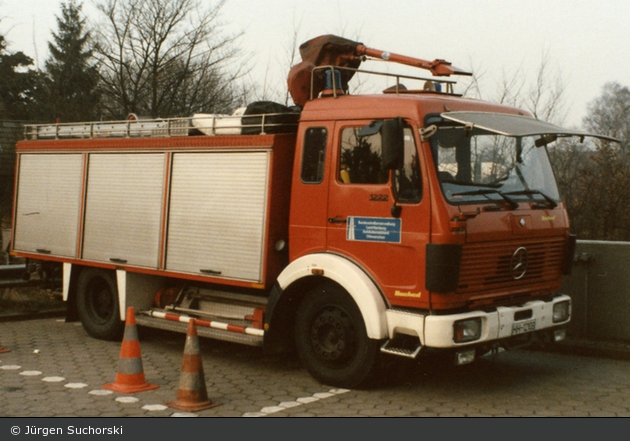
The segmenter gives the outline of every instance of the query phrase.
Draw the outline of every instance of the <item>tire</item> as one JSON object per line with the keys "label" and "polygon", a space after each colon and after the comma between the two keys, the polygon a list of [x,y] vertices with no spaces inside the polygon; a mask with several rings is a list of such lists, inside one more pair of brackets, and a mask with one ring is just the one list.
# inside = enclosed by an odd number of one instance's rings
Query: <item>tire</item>
{"label": "tire", "polygon": [[322,383],[333,386],[347,388],[355,388],[365,386],[373,379],[377,371],[380,358],[380,341],[370,339],[367,335],[364,322],[359,308],[347,292],[337,285],[330,283],[315,289],[308,294],[298,309],[296,319],[296,344],[299,357],[311,375]]}
{"label": "tire", "polygon": [[97,339],[113,341],[121,340],[124,330],[124,322],[120,320],[120,313],[116,281],[112,272],[93,268],[83,269],[79,277],[77,288],[77,308],[78,314],[84,328],[89,335]]}

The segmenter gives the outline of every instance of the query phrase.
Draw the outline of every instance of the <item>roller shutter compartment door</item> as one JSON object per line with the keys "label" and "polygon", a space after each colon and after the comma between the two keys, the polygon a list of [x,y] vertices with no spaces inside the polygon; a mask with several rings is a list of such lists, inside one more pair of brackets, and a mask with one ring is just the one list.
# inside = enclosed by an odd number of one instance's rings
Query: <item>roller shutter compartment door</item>
{"label": "roller shutter compartment door", "polygon": [[91,154],[89,158],[83,255],[84,259],[156,268],[159,261],[159,244],[162,213],[165,172],[165,154],[160,153],[104,154]]}
{"label": "roller shutter compartment door", "polygon": [[19,165],[18,192],[16,209],[14,250],[28,252],[36,252],[65,257],[75,257],[77,243],[80,201],[81,197],[83,169],[82,154],[21,154]]}
{"label": "roller shutter compartment door", "polygon": [[184,153],[174,154],[170,202],[166,268],[170,270],[226,278],[260,282],[262,277],[263,248],[266,211],[269,152],[261,152],[203,153]]}

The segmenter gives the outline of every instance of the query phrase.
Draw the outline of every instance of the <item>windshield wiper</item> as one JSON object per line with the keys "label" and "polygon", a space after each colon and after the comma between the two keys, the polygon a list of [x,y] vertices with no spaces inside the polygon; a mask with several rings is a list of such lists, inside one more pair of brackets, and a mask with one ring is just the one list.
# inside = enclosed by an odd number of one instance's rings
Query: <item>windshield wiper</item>
{"label": "windshield wiper", "polygon": [[538,190],[523,190],[521,191],[514,191],[505,193],[511,195],[533,195],[537,194],[543,197],[547,203],[547,205],[541,205],[543,206],[537,204],[534,208],[548,208],[552,209],[558,206],[557,202],[542,192]]}
{"label": "windshield wiper", "polygon": [[503,198],[508,204],[508,209],[513,210],[518,207],[518,203],[516,202],[505,194],[497,190],[493,189],[480,189],[466,192],[456,193],[451,196],[468,196],[481,195],[485,196],[490,200],[494,202],[499,202],[486,196],[489,194],[497,194]]}

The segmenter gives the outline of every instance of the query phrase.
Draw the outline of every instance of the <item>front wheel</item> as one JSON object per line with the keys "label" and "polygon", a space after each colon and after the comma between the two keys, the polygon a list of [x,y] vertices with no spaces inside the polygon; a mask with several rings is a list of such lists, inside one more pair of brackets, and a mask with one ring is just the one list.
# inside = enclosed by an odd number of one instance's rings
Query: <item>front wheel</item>
{"label": "front wheel", "polygon": [[311,375],[322,383],[339,387],[350,388],[365,386],[374,376],[377,370],[379,359],[379,341],[370,339],[367,335],[361,312],[349,294],[336,284],[330,283],[314,289],[308,294],[298,309],[296,319],[296,345],[301,360]]}
{"label": "front wheel", "polygon": [[120,320],[120,314],[116,281],[112,272],[94,268],[87,268],[82,271],[79,277],[77,288],[77,309],[79,317],[86,332],[93,337],[104,340],[120,340],[124,331],[124,322]]}

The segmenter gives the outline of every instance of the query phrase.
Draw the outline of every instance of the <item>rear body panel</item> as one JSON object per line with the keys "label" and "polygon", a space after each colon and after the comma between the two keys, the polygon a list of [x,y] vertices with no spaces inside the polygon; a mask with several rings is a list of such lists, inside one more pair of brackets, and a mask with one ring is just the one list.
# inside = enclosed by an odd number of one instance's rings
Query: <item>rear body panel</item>
{"label": "rear body panel", "polygon": [[14,253],[26,257],[55,260],[148,273],[261,288],[271,285],[286,263],[286,255],[273,249],[279,240],[288,241],[289,176],[285,172],[293,159],[294,135],[265,135],[261,136],[164,138],[104,140],[24,141],[17,145],[17,182],[14,218]]}

